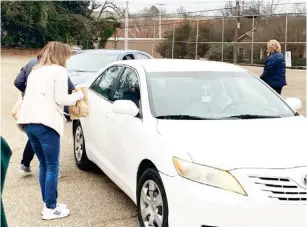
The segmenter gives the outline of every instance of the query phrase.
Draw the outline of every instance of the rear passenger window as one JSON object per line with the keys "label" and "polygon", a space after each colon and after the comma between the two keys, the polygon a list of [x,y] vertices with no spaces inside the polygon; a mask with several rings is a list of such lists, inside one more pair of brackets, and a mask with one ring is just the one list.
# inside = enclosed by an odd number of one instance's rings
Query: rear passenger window
{"label": "rear passenger window", "polygon": [[134,60],[134,56],[131,54],[129,54],[125,56],[124,55],[123,60]]}

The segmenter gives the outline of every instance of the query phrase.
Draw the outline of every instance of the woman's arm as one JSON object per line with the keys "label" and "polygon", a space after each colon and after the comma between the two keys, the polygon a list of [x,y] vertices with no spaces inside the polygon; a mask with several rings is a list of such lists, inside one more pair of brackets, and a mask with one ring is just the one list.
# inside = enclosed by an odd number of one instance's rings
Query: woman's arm
{"label": "woman's arm", "polygon": [[269,78],[267,77],[270,77],[271,71],[273,67],[274,62],[272,57],[268,57],[268,58],[265,64],[263,73],[260,78],[264,81],[265,81]]}
{"label": "woman's arm", "polygon": [[79,100],[83,98],[83,94],[82,91],[71,94],[68,94],[68,84],[67,82],[69,78],[68,77],[68,73],[66,69],[62,68],[61,68],[57,74],[56,76],[55,83],[55,100],[58,105],[67,106],[75,105],[75,103]]}

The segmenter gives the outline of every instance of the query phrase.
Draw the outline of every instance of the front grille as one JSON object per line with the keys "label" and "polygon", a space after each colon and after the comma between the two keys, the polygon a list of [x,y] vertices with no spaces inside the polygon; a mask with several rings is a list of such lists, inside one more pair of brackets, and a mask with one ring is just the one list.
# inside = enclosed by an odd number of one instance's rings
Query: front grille
{"label": "front grille", "polygon": [[249,177],[254,181],[254,183],[258,185],[262,191],[266,192],[269,198],[274,199],[283,203],[288,204],[307,204],[307,190],[303,188],[290,178],[280,178],[252,176]]}

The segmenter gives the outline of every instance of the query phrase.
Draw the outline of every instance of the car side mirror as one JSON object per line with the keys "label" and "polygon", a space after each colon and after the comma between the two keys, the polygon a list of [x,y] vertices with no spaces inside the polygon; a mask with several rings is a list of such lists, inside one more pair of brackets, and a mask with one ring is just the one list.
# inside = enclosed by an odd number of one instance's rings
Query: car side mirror
{"label": "car side mirror", "polygon": [[293,111],[297,112],[298,110],[302,108],[302,103],[300,99],[296,98],[286,98],[286,100],[285,100],[287,104],[291,107]]}
{"label": "car side mirror", "polygon": [[113,112],[119,114],[125,115],[133,117],[136,117],[138,115],[139,111],[138,107],[135,104],[135,103],[129,100],[117,100],[113,103],[112,110]]}

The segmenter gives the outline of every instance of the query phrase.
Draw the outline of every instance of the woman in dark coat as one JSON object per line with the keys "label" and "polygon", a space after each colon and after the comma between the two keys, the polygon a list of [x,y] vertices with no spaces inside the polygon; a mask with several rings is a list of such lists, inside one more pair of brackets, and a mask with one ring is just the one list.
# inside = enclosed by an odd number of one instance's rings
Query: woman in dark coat
{"label": "woman in dark coat", "polygon": [[278,41],[274,40],[270,40],[267,44],[267,49],[268,57],[265,64],[264,71],[260,78],[279,94],[281,94],[283,87],[287,85],[286,80],[286,71],[285,58],[283,54],[281,52],[281,47]]}
{"label": "woman in dark coat", "polygon": [[11,156],[12,154],[11,150],[5,139],[1,136],[1,227],[7,227],[7,223],[3,205],[2,196],[2,194],[4,186],[6,174]]}

